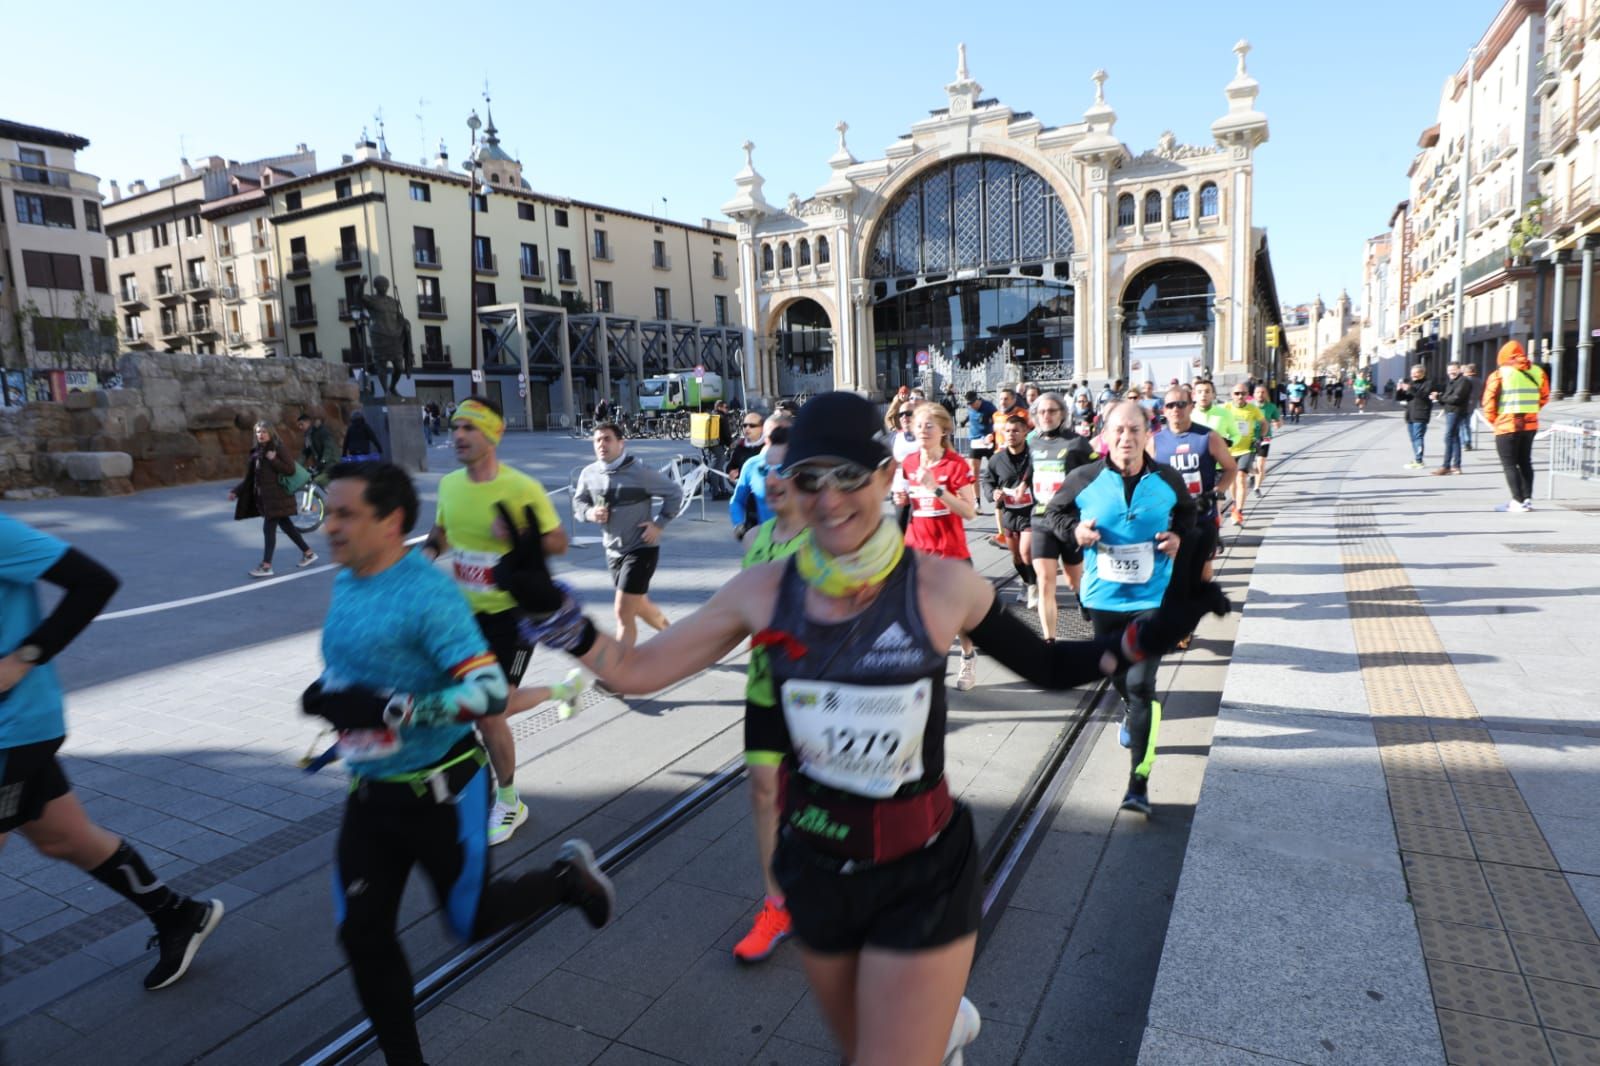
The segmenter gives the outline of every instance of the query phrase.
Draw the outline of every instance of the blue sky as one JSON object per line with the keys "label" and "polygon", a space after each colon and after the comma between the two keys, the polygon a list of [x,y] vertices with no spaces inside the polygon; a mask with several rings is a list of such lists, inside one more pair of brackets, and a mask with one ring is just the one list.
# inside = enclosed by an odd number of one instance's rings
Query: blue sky
{"label": "blue sky", "polygon": [[1499,9],[1499,0],[1356,0],[1316,11],[1268,0],[1006,3],[812,2],[798,5],[621,1],[583,5],[478,0],[472,4],[285,2],[253,5],[118,5],[96,0],[57,19],[40,0],[20,0],[6,19],[5,118],[81,133],[92,141],[80,164],[103,179],[154,181],[176,172],[181,143],[192,159],[214,154],[241,160],[286,152],[302,140],[334,164],[381,107],[395,157],[414,160],[444,137],[453,159],[464,158],[467,118],[488,79],[503,143],[519,155],[535,188],[637,210],[692,220],[718,215],[749,136],[773,203],[794,191],[805,197],[826,179],[836,120],[846,119],[855,156],[874,159],[929,108],[942,107],[959,40],[968,45],[970,71],[990,95],[1051,125],[1078,121],[1092,99],[1091,72],[1108,69],[1107,98],[1120,115],[1115,133],[1137,154],[1170,128],[1183,143],[1209,144],[1209,124],[1224,112],[1234,41],[1246,36],[1272,138],[1258,153],[1255,222],[1268,228],[1280,295],[1292,303],[1359,289],[1362,239],[1384,230],[1390,210],[1406,195],[1406,174],[1420,131],[1432,123],[1442,85]]}

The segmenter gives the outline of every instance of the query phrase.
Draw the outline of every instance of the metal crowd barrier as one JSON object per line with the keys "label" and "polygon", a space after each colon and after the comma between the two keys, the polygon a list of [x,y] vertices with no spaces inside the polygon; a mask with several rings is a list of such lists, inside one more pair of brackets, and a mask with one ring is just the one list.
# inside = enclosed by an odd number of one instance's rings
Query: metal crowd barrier
{"label": "metal crowd barrier", "polygon": [[1600,478],[1600,432],[1596,420],[1588,419],[1550,425],[1541,435],[1546,436],[1549,448],[1549,472],[1551,476],[1547,479],[1547,500],[1555,497],[1555,477],[1568,477],[1580,480]]}

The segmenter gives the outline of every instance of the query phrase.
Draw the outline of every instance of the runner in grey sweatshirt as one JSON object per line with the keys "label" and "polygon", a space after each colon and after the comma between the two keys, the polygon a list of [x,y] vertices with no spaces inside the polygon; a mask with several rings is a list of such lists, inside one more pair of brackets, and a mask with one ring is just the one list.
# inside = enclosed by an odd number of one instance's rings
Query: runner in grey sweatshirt
{"label": "runner in grey sweatshirt", "polygon": [[616,589],[614,606],[618,642],[631,648],[636,636],[636,619],[641,617],[656,630],[665,629],[669,621],[648,596],[649,584],[659,558],[659,541],[663,527],[679,510],[684,495],[676,482],[626,451],[620,428],[604,422],[594,430],[593,441],[597,461],[581,471],[573,499],[575,517],[602,524],[607,560]]}

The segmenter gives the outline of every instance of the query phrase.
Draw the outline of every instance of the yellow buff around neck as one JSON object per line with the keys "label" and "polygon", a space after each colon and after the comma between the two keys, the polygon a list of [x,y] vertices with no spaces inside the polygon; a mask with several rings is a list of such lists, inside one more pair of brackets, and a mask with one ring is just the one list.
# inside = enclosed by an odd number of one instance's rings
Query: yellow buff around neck
{"label": "yellow buff around neck", "polygon": [[905,549],[903,536],[893,522],[882,522],[861,548],[856,551],[837,556],[830,555],[817,546],[809,531],[804,534],[804,541],[795,553],[796,565],[801,578],[826,596],[843,597],[884,581],[902,558]]}
{"label": "yellow buff around neck", "polygon": [[450,421],[465,421],[478,428],[491,444],[499,444],[504,430],[504,419],[486,405],[474,399],[469,399],[458,405]]}

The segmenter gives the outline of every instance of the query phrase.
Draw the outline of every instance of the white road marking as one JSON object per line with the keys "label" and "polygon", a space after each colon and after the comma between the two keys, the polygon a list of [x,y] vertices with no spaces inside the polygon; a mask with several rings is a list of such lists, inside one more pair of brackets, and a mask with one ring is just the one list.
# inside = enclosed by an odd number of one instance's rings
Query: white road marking
{"label": "white road marking", "polygon": [[[142,616],[243,594],[336,569],[338,564],[325,564],[296,572],[261,580],[211,593],[106,613],[97,616],[96,621],[105,621]],[[424,535],[411,538],[404,543],[410,545],[419,543],[426,539]]]}

